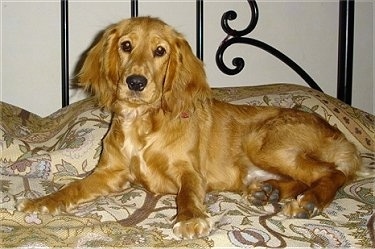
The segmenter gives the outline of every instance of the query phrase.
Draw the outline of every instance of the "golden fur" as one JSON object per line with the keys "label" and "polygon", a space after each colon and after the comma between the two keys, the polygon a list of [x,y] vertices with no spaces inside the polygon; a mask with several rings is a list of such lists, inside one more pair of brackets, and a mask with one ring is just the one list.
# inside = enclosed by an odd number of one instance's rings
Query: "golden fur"
{"label": "golden fur", "polygon": [[176,194],[177,208],[176,222],[173,228],[175,235],[184,238],[194,238],[208,235],[212,228],[205,210],[204,200],[206,192],[212,190],[241,192],[253,203],[258,205],[288,199],[281,212],[290,217],[307,218],[315,215],[331,202],[339,188],[354,176],[360,164],[360,158],[354,145],[347,140],[341,132],[316,115],[290,109],[233,105],[215,100],[207,83],[203,65],[194,55],[184,37],[159,19],[147,17],[140,17],[123,21],[108,28],[98,43],[90,50],[79,75],[81,85],[95,94],[100,104],[114,113],[110,129],[103,141],[103,151],[99,162],[92,174],[81,180],[74,182],[57,192],[45,197],[21,202],[18,206],[18,210],[56,213],[67,211],[79,204],[113,192],[122,191],[129,183],[140,184],[149,191],[159,194]]}

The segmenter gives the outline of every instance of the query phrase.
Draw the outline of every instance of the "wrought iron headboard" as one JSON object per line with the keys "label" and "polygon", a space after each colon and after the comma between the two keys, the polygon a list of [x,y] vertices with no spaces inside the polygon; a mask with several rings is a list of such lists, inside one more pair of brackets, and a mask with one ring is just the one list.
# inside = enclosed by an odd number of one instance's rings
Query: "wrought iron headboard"
{"label": "wrought iron headboard", "polygon": [[[232,10],[223,13],[221,21],[221,26],[224,32],[227,34],[218,48],[216,54],[216,63],[219,69],[224,73],[230,75],[239,74],[246,64],[243,58],[235,57],[232,61],[234,68],[230,68],[224,64],[223,55],[227,48],[234,44],[242,43],[257,47],[273,55],[285,63],[292,69],[311,87],[317,90],[322,91],[318,84],[311,78],[305,70],[304,70],[291,59],[280,51],[264,42],[253,38],[247,37],[254,29],[257,24],[259,16],[258,7],[255,0],[247,0],[251,13],[251,17],[250,22],[246,28],[242,30],[235,30],[230,27],[229,22],[237,18],[237,13]],[[351,105],[352,93],[352,75],[353,53],[354,19],[354,0],[339,0],[339,27],[338,50],[337,94],[337,98]],[[68,0],[60,0],[61,4],[61,37],[62,93],[62,107],[69,105],[69,48],[68,44],[69,38],[68,5]],[[197,57],[203,60],[203,41],[204,0],[196,0],[196,53]],[[131,17],[138,17],[138,0],[130,0]]]}

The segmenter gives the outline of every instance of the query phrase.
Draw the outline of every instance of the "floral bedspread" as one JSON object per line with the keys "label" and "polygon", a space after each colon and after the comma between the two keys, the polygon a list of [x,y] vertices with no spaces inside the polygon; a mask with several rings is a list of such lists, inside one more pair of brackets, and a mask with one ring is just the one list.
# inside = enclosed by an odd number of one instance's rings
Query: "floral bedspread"
{"label": "floral bedspread", "polygon": [[290,247],[375,247],[374,229],[375,230],[374,198],[375,175],[375,133],[374,116],[349,106],[327,95],[305,87],[286,84],[277,84],[268,86],[213,89],[216,98],[237,104],[272,105],[301,109],[310,112],[316,112],[343,131],[351,141],[355,143],[361,152],[367,173],[343,188],[338,192],[333,202],[322,214],[311,219],[292,219],[284,217],[277,212],[281,209],[278,204],[261,207],[252,206],[237,193],[221,192],[210,192],[206,198],[207,207],[214,225],[214,230],[211,235],[205,238],[193,240],[179,240],[172,234],[173,218],[176,213],[175,195],[156,196],[138,187],[133,186],[120,193],[100,198],[94,201],[80,206],[69,214],[56,215],[26,214],[15,210],[16,201],[25,197],[32,198],[48,194],[57,190],[69,182],[86,176],[96,166],[101,150],[101,140],[109,126],[111,114],[98,108],[92,98],[72,104],[47,117],[43,118],[5,103],[1,103],[0,138],[1,155],[0,160],[0,246],[5,247],[193,247],[199,248],[220,247]]}

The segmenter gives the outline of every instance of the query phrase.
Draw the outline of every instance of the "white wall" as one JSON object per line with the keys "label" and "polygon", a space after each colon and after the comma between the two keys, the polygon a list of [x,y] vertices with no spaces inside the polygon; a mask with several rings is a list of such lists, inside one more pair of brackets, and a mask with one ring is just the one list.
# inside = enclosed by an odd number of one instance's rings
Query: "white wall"
{"label": "white wall", "polygon": [[61,96],[60,48],[60,20],[57,18],[60,14],[59,4],[56,2],[17,2],[13,1],[9,2],[1,2],[1,66],[0,70],[1,74],[1,88],[0,92],[1,100],[24,108],[38,114],[45,115],[50,113],[61,107]]}
{"label": "white wall", "polygon": [[375,113],[375,103],[374,99],[375,93],[375,88],[374,84],[375,80],[374,70],[375,66],[374,64],[375,60],[374,53],[375,31],[374,20],[375,6],[374,1],[356,1],[355,9],[354,46],[353,71],[353,89],[354,93],[352,105],[361,109],[363,109],[373,114]]}
{"label": "white wall", "polygon": [[[45,117],[61,107],[60,73],[60,1],[19,2],[2,0],[1,5],[1,100],[24,108]],[[260,15],[258,25],[249,36],[268,43],[286,54],[308,72],[327,94],[336,96],[338,22],[338,1],[278,1],[258,0]],[[248,23],[250,17],[248,4],[243,0],[206,0],[204,7],[205,14],[204,25],[204,59],[211,86],[231,86],[256,85],[277,82],[292,82],[307,85],[298,75],[277,59],[263,51],[244,45],[234,46],[223,55],[229,67],[234,57],[239,56],[245,59],[245,69],[237,76],[226,76],[216,67],[215,56],[217,47],[225,36],[219,24],[222,14],[230,8],[238,12],[238,19],[232,22],[234,28],[243,29]],[[71,0],[69,6],[70,38],[70,70],[73,78],[76,66],[85,50],[90,46],[96,35],[108,25],[130,16],[130,1],[93,1]],[[353,105],[374,114],[374,59],[373,55],[374,27],[373,21],[374,7],[373,1],[356,1],[353,85]],[[141,0],[139,4],[139,14],[156,16],[160,17],[186,35],[187,39],[195,51],[195,0],[179,1]],[[71,102],[81,99],[83,95],[71,90]]]}

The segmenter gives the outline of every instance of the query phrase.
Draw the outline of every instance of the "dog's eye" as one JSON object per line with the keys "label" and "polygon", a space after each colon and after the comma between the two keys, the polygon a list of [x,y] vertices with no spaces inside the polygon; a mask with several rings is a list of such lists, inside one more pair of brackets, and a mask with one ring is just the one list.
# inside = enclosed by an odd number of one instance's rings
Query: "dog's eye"
{"label": "dog's eye", "polygon": [[125,41],[121,43],[121,49],[125,52],[131,52],[132,48],[132,45],[130,41]]}
{"label": "dog's eye", "polygon": [[165,48],[161,46],[159,46],[155,49],[154,54],[154,56],[160,57],[164,55],[166,52]]}

